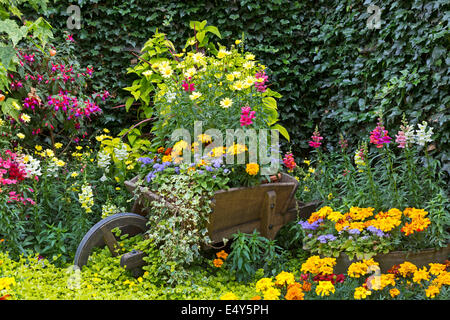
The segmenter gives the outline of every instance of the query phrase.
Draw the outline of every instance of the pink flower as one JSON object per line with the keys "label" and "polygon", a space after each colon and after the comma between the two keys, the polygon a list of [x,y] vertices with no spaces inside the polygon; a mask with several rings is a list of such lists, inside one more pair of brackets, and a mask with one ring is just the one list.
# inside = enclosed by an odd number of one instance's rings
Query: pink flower
{"label": "pink flower", "polygon": [[70,34],[68,34],[66,40],[68,41],[75,42],[75,40],[74,40],[72,35]]}
{"label": "pink flower", "polygon": [[392,138],[388,136],[388,132],[382,125],[381,120],[377,125],[377,127],[371,132],[370,141],[371,143],[375,144],[377,148],[379,148],[383,147],[383,144],[389,144],[391,139]]}
{"label": "pink flower", "polygon": [[308,141],[309,145],[310,146],[314,148],[318,148],[320,147],[322,143],[319,141],[323,140],[323,137],[321,137],[319,132],[317,128],[317,126],[312,136],[311,137],[312,141]]}
{"label": "pink flower", "polygon": [[283,159],[283,162],[286,167],[291,171],[296,167],[296,164],[292,153],[287,153]]}
{"label": "pink flower", "polygon": [[251,111],[251,108],[248,106],[241,108],[241,116],[240,123],[242,127],[244,126],[248,126],[254,123],[251,120],[255,118],[255,111]]}
{"label": "pink flower", "polygon": [[[189,83],[184,80],[182,82],[182,86],[186,92],[191,92],[195,91],[195,87],[193,83]],[[189,80],[192,78],[187,79]]]}
{"label": "pink flower", "polygon": [[396,136],[396,140],[395,142],[399,144],[398,148],[405,148],[407,141],[405,134],[403,131],[399,131],[397,135]]}
{"label": "pink flower", "polygon": [[265,84],[268,79],[268,77],[265,73],[265,71],[261,71],[261,72],[256,73],[255,78],[258,80],[258,79],[262,79],[262,82],[261,80],[255,82],[255,88],[256,88],[258,92],[265,92],[267,88],[267,84],[266,86]]}

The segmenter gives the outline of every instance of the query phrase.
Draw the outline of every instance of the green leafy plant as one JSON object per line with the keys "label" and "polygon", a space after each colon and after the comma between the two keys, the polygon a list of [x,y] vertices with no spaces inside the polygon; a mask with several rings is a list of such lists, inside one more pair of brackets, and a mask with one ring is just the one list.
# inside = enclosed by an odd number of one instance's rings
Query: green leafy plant
{"label": "green leafy plant", "polygon": [[247,281],[251,280],[259,269],[264,269],[265,273],[273,275],[282,270],[285,257],[283,254],[282,248],[278,246],[274,240],[270,240],[261,236],[256,230],[251,234],[247,234],[239,232],[235,234],[231,246],[231,251],[227,259],[227,267],[231,272],[235,272],[237,281]]}

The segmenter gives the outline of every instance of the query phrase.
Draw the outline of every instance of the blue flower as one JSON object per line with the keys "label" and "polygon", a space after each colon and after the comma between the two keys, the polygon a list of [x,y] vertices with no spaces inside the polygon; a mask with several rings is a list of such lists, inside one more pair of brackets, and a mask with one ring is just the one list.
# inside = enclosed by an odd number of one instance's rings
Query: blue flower
{"label": "blue flower", "polygon": [[210,172],[214,171],[212,170],[214,169],[210,166],[205,166],[205,169]]}
{"label": "blue flower", "polygon": [[386,234],[381,230],[373,226],[369,226],[368,225],[367,230],[376,235],[379,237],[387,237],[388,235]]}
{"label": "blue flower", "polygon": [[153,163],[155,161],[151,158],[147,157],[141,157],[136,161],[142,162],[144,165]]}
{"label": "blue flower", "polygon": [[348,232],[348,233],[353,234],[360,234],[360,230],[358,229],[350,229]]}
{"label": "blue flower", "polygon": [[300,221],[299,223],[304,230],[313,230],[317,229],[319,225],[323,220],[324,219],[319,219],[311,224],[307,222],[309,221]]}
{"label": "blue flower", "polygon": [[149,173],[146,177],[147,182],[150,183],[151,180],[157,176],[155,175],[154,171],[153,171]]}
{"label": "blue flower", "polygon": [[176,174],[179,174],[180,172],[180,168],[179,167],[175,167],[174,169]]}
{"label": "blue flower", "polygon": [[230,170],[226,168],[226,169],[223,170],[223,171],[226,175]]}

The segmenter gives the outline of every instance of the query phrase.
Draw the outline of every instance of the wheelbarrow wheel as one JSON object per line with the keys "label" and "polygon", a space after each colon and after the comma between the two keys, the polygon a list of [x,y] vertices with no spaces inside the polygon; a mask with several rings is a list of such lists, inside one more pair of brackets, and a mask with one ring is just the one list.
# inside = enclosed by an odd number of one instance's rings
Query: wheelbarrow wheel
{"label": "wheelbarrow wheel", "polygon": [[74,260],[74,265],[81,267],[87,264],[90,255],[95,247],[103,247],[107,245],[113,256],[117,256],[117,241],[111,230],[118,228],[121,230],[122,234],[126,234],[133,236],[145,232],[147,229],[146,225],[147,219],[140,215],[132,213],[117,213],[99,221],[84,236],[77,249]]}

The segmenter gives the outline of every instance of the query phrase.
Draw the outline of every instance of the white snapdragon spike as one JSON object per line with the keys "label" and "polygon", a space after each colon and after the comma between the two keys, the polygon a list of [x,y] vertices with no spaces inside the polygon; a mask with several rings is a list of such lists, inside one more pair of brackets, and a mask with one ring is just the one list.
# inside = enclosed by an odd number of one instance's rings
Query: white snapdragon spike
{"label": "white snapdragon spike", "polygon": [[174,92],[168,91],[170,92],[168,92],[165,94],[167,102],[170,103],[175,100],[176,96],[176,93]]}
{"label": "white snapdragon spike", "polygon": [[406,143],[413,143],[415,139],[414,129],[413,126],[408,125],[400,128],[403,130],[405,138],[406,138]]}
{"label": "white snapdragon spike", "polygon": [[416,129],[415,141],[417,145],[423,146],[428,142],[432,142],[432,141],[431,137],[433,133],[433,129],[431,126],[428,131],[426,131],[427,127],[427,122],[423,120],[422,124],[418,124],[419,129],[417,131]]}
{"label": "white snapdragon spike", "polygon": [[98,153],[97,163],[98,167],[103,168],[108,168],[111,162],[111,160],[110,155],[105,151],[103,150]]}
{"label": "white snapdragon spike", "polygon": [[53,161],[51,162],[50,162],[47,168],[47,172],[46,176],[49,177],[56,177],[58,176],[58,172],[59,166]]}
{"label": "white snapdragon spike", "polygon": [[128,152],[125,144],[122,143],[120,147],[121,148],[117,148],[117,147],[113,149],[116,157],[119,161],[124,161],[128,156]]}
{"label": "white snapdragon spike", "polygon": [[91,207],[93,206],[94,202],[93,198],[93,194],[91,186],[87,185],[83,185],[82,188],[82,192],[78,194],[79,198],[79,201],[81,205],[81,207],[85,209],[86,213],[88,213],[92,212]]}
{"label": "white snapdragon spike", "polygon": [[42,175],[40,164],[40,162],[39,160],[32,157],[33,156],[28,156],[28,163],[26,163],[26,167],[27,177],[40,176]]}

